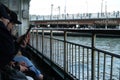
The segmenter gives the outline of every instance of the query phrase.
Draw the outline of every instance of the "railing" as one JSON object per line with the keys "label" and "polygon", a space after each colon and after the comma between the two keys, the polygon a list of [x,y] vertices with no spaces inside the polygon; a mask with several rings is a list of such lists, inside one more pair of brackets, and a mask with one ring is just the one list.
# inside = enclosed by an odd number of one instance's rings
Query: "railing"
{"label": "railing", "polygon": [[119,12],[115,12],[101,13],[89,13],[79,14],[81,13],[75,14],[67,14],[55,15],[50,16],[52,15],[30,15],[30,21],[39,20],[68,20],[81,19],[101,19],[114,18],[120,18],[120,12],[118,11]]}
{"label": "railing", "polygon": [[[77,79],[80,80],[120,80],[120,54],[116,54],[102,50],[96,48],[95,44],[96,40],[97,34],[103,34],[119,36],[119,34],[120,30],[88,30],[70,29],[44,29],[40,28],[42,29],[33,29],[31,32],[31,45],[39,51],[50,60],[58,66],[64,71],[73,76],[75,80]],[[80,33],[86,33],[90,35],[91,37],[91,46],[89,46],[83,45],[68,41],[67,38],[68,37],[67,34],[71,34],[71,32],[78,35]],[[61,39],[55,37],[53,33],[58,32],[59,30],[62,35],[63,33],[63,38]],[[51,35],[46,35],[46,33],[47,32]],[[65,79],[65,76],[64,77]]]}

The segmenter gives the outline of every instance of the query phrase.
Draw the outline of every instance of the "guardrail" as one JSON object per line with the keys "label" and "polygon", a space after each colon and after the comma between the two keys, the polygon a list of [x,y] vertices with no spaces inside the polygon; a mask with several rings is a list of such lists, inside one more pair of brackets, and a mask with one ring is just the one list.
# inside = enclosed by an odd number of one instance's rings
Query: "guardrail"
{"label": "guardrail", "polygon": [[68,14],[54,15],[30,15],[29,18],[30,16],[30,21],[39,20],[68,20],[81,19],[108,19],[106,18],[111,19],[116,18],[120,18],[120,12],[118,11],[119,12],[115,12],[101,13],[87,13],[79,14],[81,13],[75,14]]}
{"label": "guardrail", "polygon": [[[96,48],[95,44],[97,35],[100,34],[104,34],[108,35],[119,36],[119,34],[120,30],[89,30],[71,29],[55,29],[49,28],[51,29],[43,28],[44,29],[40,28],[37,29],[33,29],[31,32],[31,45],[39,51],[47,58],[55,64],[61,69],[68,74],[74,77],[75,80],[77,79],[80,80],[120,80],[120,56],[119,54],[115,54],[107,51],[101,50]],[[88,33],[91,37],[91,46],[89,46],[83,45],[68,41],[67,38],[68,37],[67,34],[70,33],[74,34],[73,33],[77,34],[82,33]],[[61,31],[62,34],[63,32],[63,38],[61,39],[55,37],[54,35],[54,31]],[[47,34],[46,36],[46,31],[49,31],[49,35]],[[65,80],[66,80],[65,75],[64,73],[63,76]],[[50,65],[51,65],[52,68],[52,62]]]}

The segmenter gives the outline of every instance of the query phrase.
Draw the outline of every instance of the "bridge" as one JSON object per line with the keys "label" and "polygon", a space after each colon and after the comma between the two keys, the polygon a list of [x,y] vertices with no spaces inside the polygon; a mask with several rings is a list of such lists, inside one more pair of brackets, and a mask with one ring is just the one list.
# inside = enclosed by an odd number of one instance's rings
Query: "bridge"
{"label": "bridge", "polygon": [[109,13],[94,13],[78,14],[68,14],[54,15],[50,16],[52,15],[43,16],[45,15],[41,16],[43,15],[30,15],[30,20],[31,24],[35,24],[38,27],[50,27],[57,28],[55,27],[60,28],[114,28],[119,29],[120,23],[120,12],[113,12]]}

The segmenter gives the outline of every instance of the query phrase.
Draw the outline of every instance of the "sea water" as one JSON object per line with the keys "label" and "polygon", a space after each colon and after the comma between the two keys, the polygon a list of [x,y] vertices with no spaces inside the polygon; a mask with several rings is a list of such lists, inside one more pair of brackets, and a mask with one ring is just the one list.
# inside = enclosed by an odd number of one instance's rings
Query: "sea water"
{"label": "sea water", "polygon": [[[100,37],[96,38],[95,43],[95,47],[102,50],[110,52],[116,54],[120,55],[120,38],[111,38],[113,37],[107,38],[109,37],[105,38]],[[89,37],[67,37],[67,41],[68,41],[79,44],[91,47],[91,43],[92,39]],[[114,62],[114,66],[113,69],[114,67],[113,72],[114,70],[113,75],[113,79],[111,80],[119,80],[120,78],[120,61],[118,62]],[[112,62],[110,62],[111,60],[112,59],[108,58],[105,60],[107,61],[106,66],[106,70],[107,72],[105,73],[105,80],[109,80],[110,78],[110,74],[107,73],[108,72],[110,72],[110,68],[109,64]],[[99,80],[103,80],[103,64],[104,63],[99,63],[102,64],[101,66],[100,64],[100,72],[101,72],[99,76],[100,76],[99,79]],[[87,80],[87,74],[86,67],[87,69],[87,64],[84,64],[84,70],[85,68],[84,75],[84,80]],[[73,69],[75,69],[76,66],[76,69],[78,69],[77,66],[78,68],[78,63],[77,65],[76,63],[74,67],[73,65]],[[104,58],[99,59],[102,61],[100,62],[103,62]],[[56,38],[63,39],[63,37],[62,37],[58,37]],[[80,75],[80,79],[82,79],[82,75]],[[80,64],[81,67],[83,64]],[[79,72],[82,73],[82,71]],[[97,72],[97,67],[96,70]],[[90,74],[88,75],[91,76]],[[88,72],[90,73],[90,71]],[[97,80],[97,77],[96,78]]]}

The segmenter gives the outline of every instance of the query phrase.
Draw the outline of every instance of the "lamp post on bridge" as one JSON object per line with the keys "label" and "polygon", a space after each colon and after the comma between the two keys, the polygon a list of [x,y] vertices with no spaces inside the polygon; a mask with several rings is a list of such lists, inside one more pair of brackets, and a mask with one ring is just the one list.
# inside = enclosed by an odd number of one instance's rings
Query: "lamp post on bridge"
{"label": "lamp post on bridge", "polygon": [[65,19],[66,21],[66,1],[68,0],[65,0],[65,6],[64,11]]}
{"label": "lamp post on bridge", "polygon": [[58,19],[60,16],[60,6],[58,6]]}
{"label": "lamp post on bridge", "polygon": [[58,24],[59,21],[58,21],[60,17],[60,6],[58,6],[58,10],[57,21],[57,29],[59,27]]}
{"label": "lamp post on bridge", "polygon": [[103,6],[103,1],[105,0],[102,0],[101,5],[101,16],[102,18]]}
{"label": "lamp post on bridge", "polygon": [[50,17],[52,21],[53,13],[53,4],[51,4],[51,16]]}
{"label": "lamp post on bridge", "polygon": [[108,20],[107,9],[107,0],[105,3],[105,12],[106,18],[105,25],[105,29],[107,29],[108,24]]}

